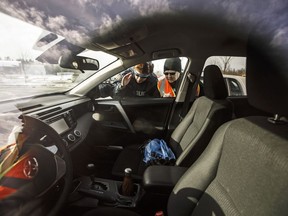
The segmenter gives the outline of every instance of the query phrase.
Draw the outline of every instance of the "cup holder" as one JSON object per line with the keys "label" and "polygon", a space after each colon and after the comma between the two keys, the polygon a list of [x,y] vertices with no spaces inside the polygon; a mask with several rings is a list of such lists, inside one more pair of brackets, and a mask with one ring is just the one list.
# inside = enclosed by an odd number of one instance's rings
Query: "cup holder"
{"label": "cup holder", "polygon": [[133,186],[133,192],[130,196],[126,196],[122,195],[121,190],[122,182],[113,180],[97,178],[94,178],[92,183],[90,178],[88,177],[83,177],[77,191],[84,194],[97,198],[101,204],[105,205],[121,207],[135,207],[140,197],[141,193],[141,188],[139,184],[134,183]]}
{"label": "cup holder", "polygon": [[91,186],[92,191],[93,190],[97,190],[106,191],[108,190],[108,186],[105,184],[101,182],[93,182]]}

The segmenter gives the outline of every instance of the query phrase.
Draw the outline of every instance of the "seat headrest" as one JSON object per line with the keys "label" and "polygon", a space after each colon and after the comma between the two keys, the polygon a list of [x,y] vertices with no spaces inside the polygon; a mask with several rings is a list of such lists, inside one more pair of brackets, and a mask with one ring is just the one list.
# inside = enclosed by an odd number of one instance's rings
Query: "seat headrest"
{"label": "seat headrest", "polygon": [[205,96],[206,96],[211,99],[225,99],[228,95],[228,93],[221,71],[218,66],[214,65],[208,65],[210,66],[206,66],[204,70],[204,90]]}
{"label": "seat headrest", "polygon": [[281,34],[277,35],[277,31],[272,31],[266,34],[263,33],[263,29],[259,28],[262,30],[261,38],[256,36],[261,34],[259,33],[251,35],[248,42],[247,53],[247,68],[246,72],[247,92],[248,100],[251,105],[257,108],[273,114],[278,114],[281,116],[288,116],[288,62],[287,58],[288,54],[288,45],[287,40],[280,40]]}

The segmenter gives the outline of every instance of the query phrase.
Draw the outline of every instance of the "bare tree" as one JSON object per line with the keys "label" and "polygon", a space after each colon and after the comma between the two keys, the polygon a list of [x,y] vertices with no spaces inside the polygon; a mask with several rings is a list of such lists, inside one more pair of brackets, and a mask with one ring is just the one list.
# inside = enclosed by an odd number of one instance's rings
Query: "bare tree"
{"label": "bare tree", "polygon": [[230,56],[213,56],[215,57],[210,57],[207,62],[207,65],[217,65],[219,67],[223,74],[226,74],[230,72],[231,68],[230,63],[231,65],[231,60],[234,59]]}
{"label": "bare tree", "polygon": [[230,63],[232,59],[232,57],[230,56],[222,56],[224,57],[220,57],[222,65],[222,72],[223,74],[228,73],[226,72],[230,70]]}
{"label": "bare tree", "polygon": [[32,56],[30,52],[29,51],[21,50],[20,52],[20,56],[19,61],[21,61],[23,63],[27,63],[31,62],[32,58],[30,57]]}

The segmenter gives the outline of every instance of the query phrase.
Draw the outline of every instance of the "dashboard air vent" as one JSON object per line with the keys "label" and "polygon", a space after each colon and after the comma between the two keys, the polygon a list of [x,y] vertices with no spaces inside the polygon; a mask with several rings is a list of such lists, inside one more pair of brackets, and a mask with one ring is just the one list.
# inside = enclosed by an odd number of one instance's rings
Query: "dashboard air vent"
{"label": "dashboard air vent", "polygon": [[41,107],[44,106],[42,104],[39,104],[30,106],[26,107],[20,108],[18,109],[23,112],[29,110]]}
{"label": "dashboard air vent", "polygon": [[61,107],[55,107],[55,108],[44,111],[37,114],[39,117],[45,115],[56,111],[61,110]]}

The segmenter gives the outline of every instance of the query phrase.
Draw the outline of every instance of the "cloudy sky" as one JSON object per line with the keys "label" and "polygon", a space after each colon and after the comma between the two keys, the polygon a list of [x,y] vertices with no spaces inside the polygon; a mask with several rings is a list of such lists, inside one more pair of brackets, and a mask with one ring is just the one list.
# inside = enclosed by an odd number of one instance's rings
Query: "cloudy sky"
{"label": "cloudy sky", "polygon": [[104,32],[112,28],[123,20],[129,19],[140,16],[147,16],[152,15],[156,12],[170,13],[182,13],[189,10],[189,12],[198,15],[204,14],[217,17],[222,17],[234,23],[256,23],[263,20],[263,14],[265,14],[267,25],[274,26],[275,24],[279,25],[279,32],[278,36],[284,38],[280,35],[287,34],[287,29],[281,27],[280,21],[286,25],[285,16],[281,21],[278,14],[288,14],[282,12],[288,9],[287,0],[215,0],[211,1],[199,0],[195,0],[191,1],[187,0],[115,0],[71,0],[67,1],[51,0],[47,1],[31,0],[24,1],[20,0],[1,0],[0,5],[0,10],[16,17],[33,23],[41,27],[73,40],[81,40],[92,29],[99,33]]}
{"label": "cloudy sky", "polygon": [[[274,38],[271,39],[271,43],[276,46],[288,45],[288,29],[287,25],[288,15],[288,4],[287,0],[215,0],[211,1],[199,0],[133,0],[71,0],[67,1],[51,0],[28,0],[24,1],[20,0],[0,0],[0,11],[11,15],[25,21],[63,36],[69,41],[78,42],[88,39],[91,34],[95,35],[104,33],[116,27],[124,20],[145,16],[153,16],[154,12],[171,13],[184,13],[188,11],[195,16],[206,15],[222,18],[231,23],[252,26],[260,22],[264,23],[263,26],[268,29],[268,33],[272,28],[274,32]],[[20,43],[24,50],[26,45],[25,40],[26,36],[36,40],[39,36],[41,30],[35,28],[35,30],[28,32],[23,31],[20,37],[17,38],[16,43]],[[13,21],[8,21],[2,14],[0,18],[1,35],[8,28],[12,28]],[[11,38],[9,34],[5,37]],[[3,41],[0,45],[5,45]]]}
{"label": "cloudy sky", "polygon": [[36,27],[6,15],[7,14],[0,13],[0,33],[1,37],[0,44],[1,49],[0,52],[0,56],[2,59],[8,56],[13,59],[15,59],[23,57],[34,58],[39,55],[39,51],[32,51],[32,47],[42,32],[41,28]]}

